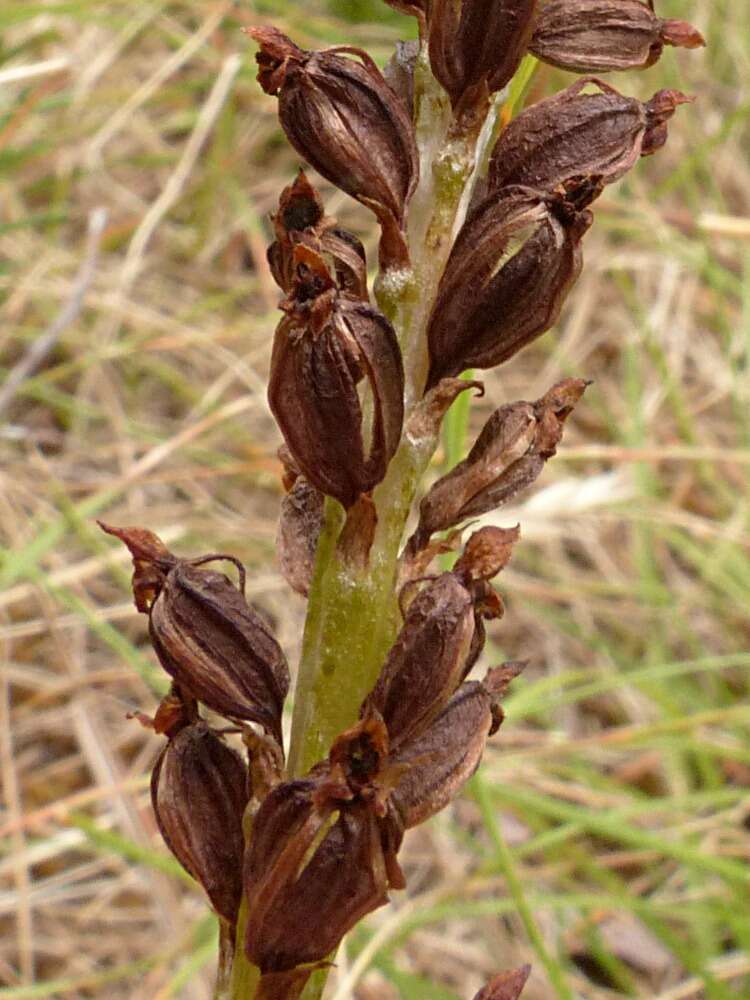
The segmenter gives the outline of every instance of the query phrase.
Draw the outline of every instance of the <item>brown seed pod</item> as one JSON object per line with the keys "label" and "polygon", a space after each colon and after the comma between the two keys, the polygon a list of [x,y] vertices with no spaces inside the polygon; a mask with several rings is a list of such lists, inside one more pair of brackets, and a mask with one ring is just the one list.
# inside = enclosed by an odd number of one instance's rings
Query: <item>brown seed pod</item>
{"label": "brown seed pod", "polygon": [[162,750],[152,773],[151,794],[155,816],[164,841],[180,863],[204,888],[216,912],[233,926],[236,921],[242,892],[242,862],[244,850],[242,819],[248,801],[247,770],[238,754],[228,746],[203,722],[198,722],[180,730]]}
{"label": "brown seed pod", "polygon": [[497,706],[498,699],[502,697],[512,676],[516,676],[523,666],[514,663],[512,669],[490,671],[483,682],[468,682],[461,685],[442,712],[421,736],[407,743],[390,757],[392,767],[403,767],[404,773],[390,796],[393,807],[407,829],[419,824],[442,809],[453,799],[476,770],[480,762],[487,736],[496,730],[502,718]]}
{"label": "brown seed pod", "polygon": [[375,686],[364,702],[360,713],[362,717],[375,716],[383,719],[387,727],[392,750],[412,740],[424,731],[447,703],[465,675],[465,668],[474,632],[474,612],[471,594],[453,573],[448,572],[429,582],[410,604],[397,639],[388,656]]}
{"label": "brown seed pod", "polygon": [[500,364],[550,328],[556,322],[567,293],[579,275],[582,266],[581,239],[593,221],[589,210],[580,211],[559,197],[517,187],[492,195],[475,208],[464,224],[451,251],[440,285],[428,328],[430,363],[428,389],[436,385],[443,377],[457,375],[468,368],[489,368]]}
{"label": "brown seed pod", "polygon": [[245,866],[245,887],[248,903],[246,950],[249,959],[265,973],[288,971],[307,963],[320,962],[338,945],[343,935],[366,914],[387,902],[388,879],[380,821],[367,803],[358,801],[334,811],[333,803],[322,809],[314,805],[315,781],[307,779],[280,784],[267,796],[255,818]]}
{"label": "brown seed pod", "polygon": [[537,478],[548,459],[553,456],[562,435],[564,423],[589,384],[583,379],[566,379],[552,387],[546,394],[534,403],[521,401],[501,407],[489,418],[466,459],[456,465],[453,470],[436,482],[421,501],[419,526],[408,543],[407,551],[411,554],[423,549],[434,532],[451,528],[463,521],[495,509],[508,501]]}
{"label": "brown seed pod", "polygon": [[531,970],[531,965],[526,965],[517,969],[499,974],[495,977],[475,996],[474,1000],[518,1000],[529,977]]}
{"label": "brown seed pod", "polygon": [[[593,199],[603,185],[616,181],[634,165],[640,156],[652,153],[666,140],[666,123],[678,105],[691,100],[678,91],[662,90],[646,103],[625,96],[597,78],[583,78],[552,97],[532,105],[514,119],[501,134],[493,150],[489,171],[489,188],[494,192],[511,185],[524,185],[543,190],[562,189],[572,194],[578,206]],[[589,183],[587,197],[580,198],[581,186]],[[593,85],[599,89],[597,93],[582,93],[585,88]]]}
{"label": "brown seed pod", "polygon": [[433,73],[448,92],[455,108],[472,89],[483,88],[485,93],[501,90],[514,75],[527,49],[533,30],[537,0],[459,0],[432,0],[429,15],[429,51]]}
{"label": "brown seed pod", "polygon": [[339,288],[365,300],[368,299],[366,259],[364,248],[356,236],[337,226],[335,220],[325,216],[322,199],[301,169],[294,182],[283,190],[277,212],[271,217],[277,239],[268,247],[267,256],[274,279],[282,290],[289,293],[293,287],[295,274],[294,247],[300,243],[307,245],[329,259]]}
{"label": "brown seed pod", "polygon": [[[380,482],[397,447],[402,429],[404,373],[399,346],[393,328],[380,311],[349,295],[337,292],[322,259],[307,247],[296,247],[298,277],[293,296],[286,305],[287,314],[276,329],[268,393],[269,403],[291,453],[307,480],[317,489],[338,499],[347,509]],[[358,384],[364,377],[371,392],[373,405],[372,429],[367,444]]]}
{"label": "brown seed pod", "polygon": [[257,722],[282,745],[281,714],[289,683],[289,670],[282,650],[265,623],[226,576],[180,560],[169,573],[150,613],[150,633],[153,645],[163,667],[185,691],[218,713],[230,718]]}
{"label": "brown seed pod", "polygon": [[[316,52],[303,51],[274,27],[251,28],[247,31],[258,43],[259,81],[265,92],[279,96],[279,120],[291,144],[318,172],[372,210],[382,226],[381,261],[383,268],[408,265],[408,253],[403,233],[405,210],[418,179],[418,158],[412,122],[403,103],[393,92],[370,57],[360,49],[339,47]],[[361,62],[345,57],[343,53],[356,56]]]}
{"label": "brown seed pod", "polygon": [[706,45],[703,37],[692,25],[682,21],[667,20],[657,17],[651,5],[640,0],[549,0],[539,12],[530,46],[531,52],[543,61],[573,72],[595,73],[648,67],[657,61],[665,45],[694,48]]}

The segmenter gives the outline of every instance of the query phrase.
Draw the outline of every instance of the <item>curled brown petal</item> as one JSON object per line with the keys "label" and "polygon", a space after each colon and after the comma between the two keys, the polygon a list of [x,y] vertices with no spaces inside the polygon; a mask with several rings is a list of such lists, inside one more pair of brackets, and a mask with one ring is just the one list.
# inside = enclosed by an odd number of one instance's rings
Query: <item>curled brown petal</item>
{"label": "curled brown petal", "polygon": [[356,803],[337,813],[315,809],[312,796],[314,781],[279,784],[266,798],[254,820],[245,873],[248,914],[245,949],[249,958],[265,973],[289,971],[307,963],[321,962],[338,944],[345,933],[366,914],[387,901],[388,876],[379,822],[366,803]]}

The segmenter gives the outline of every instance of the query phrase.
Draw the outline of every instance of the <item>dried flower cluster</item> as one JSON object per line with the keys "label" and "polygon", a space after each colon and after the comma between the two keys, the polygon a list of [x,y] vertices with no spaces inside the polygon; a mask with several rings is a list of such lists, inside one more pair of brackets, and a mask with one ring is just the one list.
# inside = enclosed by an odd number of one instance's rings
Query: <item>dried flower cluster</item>
{"label": "dried flower cluster", "polygon": [[[231,941],[244,905],[240,946],[262,974],[257,997],[299,997],[311,972],[325,964],[345,933],[406,883],[398,858],[404,833],[448,804],[478,767],[485,743],[504,719],[499,701],[524,664],[513,662],[487,670],[482,680],[467,680],[485,645],[485,621],[501,617],[504,604],[489,582],[509,561],[519,528],[482,527],[469,537],[451,571],[430,573],[439,553],[461,548],[460,532],[469,520],[497,509],[535,481],[562,438],[563,426],[588,384],[569,377],[535,401],[504,404],[492,413],[465,460],[431,485],[420,501],[416,526],[391,570],[402,619],[375,683],[324,758],[303,774],[287,774],[281,718],[290,678],[286,658],[263,618],[245,601],[243,567],[222,553],[181,560],[146,529],[102,527],[125,542],[133,556],[135,606],[148,617],[151,643],[173,686],[149,724],[167,740],[153,771],[152,794],[157,823],[170,850],[203,886]],[[461,392],[482,384],[457,378],[465,369],[496,367],[551,327],[582,267],[582,240],[593,221],[591,206],[603,189],[666,141],[668,120],[686,96],[662,90],[644,104],[586,76],[561,92],[526,109],[500,131],[470,205],[432,288],[420,287],[427,361],[416,402],[405,408],[406,379],[400,343],[412,334],[370,301],[364,246],[325,212],[321,197],[303,172],[281,193],[267,259],[284,298],[273,346],[268,399],[286,443],[281,451],[285,488],[279,536],[280,564],[293,590],[309,595],[328,496],[347,511],[336,555],[365,578],[380,516],[377,488],[404,441],[430,458],[447,409]],[[409,243],[408,208],[419,182],[419,154],[413,114],[415,59],[401,59],[399,94],[364,52],[346,46],[307,52],[272,26],[248,31],[258,43],[259,84],[278,99],[279,119],[293,147],[321,175],[372,210],[380,226],[380,269],[413,277],[415,247]],[[703,39],[688,23],[660,20],[649,3],[632,0],[387,0],[419,21],[423,60],[447,94],[448,138],[476,136],[494,95],[505,88],[527,54],[581,74],[650,66],[667,44],[695,48]],[[528,975],[528,967],[496,977],[474,1000],[517,1000]],[[205,709],[226,720],[245,745],[242,757],[205,718]],[[230,560],[239,572],[238,586],[207,563]]]}

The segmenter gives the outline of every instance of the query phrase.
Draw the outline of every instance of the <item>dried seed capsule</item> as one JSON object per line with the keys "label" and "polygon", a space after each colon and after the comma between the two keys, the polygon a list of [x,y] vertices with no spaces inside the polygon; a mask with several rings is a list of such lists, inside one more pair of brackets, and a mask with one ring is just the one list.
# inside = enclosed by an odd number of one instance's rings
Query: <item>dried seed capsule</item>
{"label": "dried seed capsule", "polygon": [[[269,403],[289,449],[308,481],[320,491],[337,498],[347,509],[380,482],[397,447],[402,428],[404,374],[399,346],[392,326],[378,310],[349,295],[337,292],[322,259],[308,248],[299,246],[295,251],[298,264],[298,278],[292,299],[286,304],[287,314],[276,331],[268,393]],[[373,415],[368,447],[364,438],[363,415],[357,384],[364,378],[372,393]]]}
{"label": "dried seed capsule", "polygon": [[397,748],[422,733],[445,706],[465,675],[465,667],[474,632],[474,610],[471,594],[453,573],[445,573],[426,586],[410,604],[401,631],[387,658],[374,689],[362,705],[361,716],[381,716],[387,726],[391,748]]}
{"label": "dried seed capsule", "polygon": [[495,977],[475,996],[474,1000],[519,1000],[521,994],[531,972],[531,966],[526,965],[511,971],[502,973]]}
{"label": "dried seed capsule", "polygon": [[495,509],[508,501],[537,478],[548,458],[552,457],[561,438],[564,423],[588,385],[584,379],[567,379],[557,384],[533,404],[522,401],[504,406],[495,411],[485,425],[466,459],[434,484],[420,504],[420,518],[418,528],[408,543],[408,553],[414,553],[424,548],[433,532],[450,528],[463,521]]}
{"label": "dried seed capsule", "polygon": [[366,802],[342,805],[334,822],[334,803],[320,810],[313,801],[317,782],[308,779],[280,784],[266,798],[255,818],[245,866],[245,887],[248,903],[246,955],[265,973],[284,972],[303,964],[320,961],[337,946],[344,934],[366,914],[387,901],[387,871],[379,820]]}
{"label": "dried seed capsule", "polygon": [[324,256],[330,258],[338,287],[360,298],[368,299],[365,249],[356,236],[336,226],[335,220],[325,216],[321,197],[301,170],[295,181],[282,192],[277,213],[272,218],[276,239],[268,248],[267,257],[274,278],[285,293],[292,290],[295,275],[294,246],[302,243],[316,250]]}
{"label": "dried seed capsule", "polygon": [[[249,34],[260,44],[258,81],[267,93],[279,95],[279,120],[291,144],[319,173],[374,211],[382,227],[381,262],[383,267],[408,265],[408,253],[403,235],[405,209],[418,180],[418,159],[412,122],[403,104],[388,86],[378,68],[365,52],[346,46],[315,52],[301,50],[276,28],[249,28]],[[362,63],[346,58],[339,53],[355,54]]]}
{"label": "dried seed capsule", "polygon": [[[423,822],[446,806],[457,794],[478,767],[488,735],[495,731],[502,718],[497,709],[497,701],[504,693],[510,679],[509,672],[500,668],[489,673],[483,682],[463,683],[442,712],[422,735],[406,744],[389,761],[393,767],[404,767],[404,773],[391,795],[392,804],[407,829]],[[514,664],[513,676],[517,674],[519,666]]]}
{"label": "dried seed capsule", "polygon": [[533,30],[537,0],[463,0],[457,5],[454,0],[432,0],[429,16],[429,53],[434,74],[448,92],[455,107],[470,89],[485,85],[489,93],[501,90],[514,75],[527,49]]}
{"label": "dried seed capsule", "polygon": [[570,71],[595,73],[648,67],[657,61],[665,45],[694,48],[704,45],[705,41],[699,32],[687,22],[662,19],[656,16],[651,5],[638,0],[550,0],[539,12],[530,46],[532,53],[545,62]]}
{"label": "dried seed capsule", "polygon": [[249,606],[244,597],[224,574],[203,569],[186,561],[178,561],[168,575],[150,613],[150,633],[153,645],[163,667],[185,691],[225,717],[257,722],[282,745],[281,714],[289,683],[289,671],[283,652],[261,617]]}
{"label": "dried seed capsule", "polygon": [[447,376],[457,375],[468,368],[491,368],[506,360],[555,324],[567,293],[579,275],[582,264],[581,240],[593,220],[589,210],[580,211],[560,198],[516,187],[489,197],[474,209],[464,224],[453,247],[442,278],[428,328],[430,367],[428,389]]}
{"label": "dried seed capsule", "polygon": [[[582,181],[598,179],[600,185],[611,183],[624,175],[641,156],[654,152],[666,139],[666,123],[678,105],[691,100],[677,91],[660,91],[648,102],[644,103],[621,94],[607,84],[594,78],[584,78],[552,97],[532,105],[511,122],[501,134],[493,150],[489,172],[490,191],[517,184],[544,190],[564,189],[573,192],[580,189]],[[581,93],[588,85],[596,85],[598,93]],[[586,200],[598,193],[594,187]]]}
{"label": "dried seed capsule", "polygon": [[180,730],[163,749],[152,772],[151,791],[154,813],[164,841],[180,863],[204,888],[216,912],[232,925],[236,922],[242,891],[242,869],[244,846],[242,819],[248,801],[247,772],[241,758],[201,721]]}

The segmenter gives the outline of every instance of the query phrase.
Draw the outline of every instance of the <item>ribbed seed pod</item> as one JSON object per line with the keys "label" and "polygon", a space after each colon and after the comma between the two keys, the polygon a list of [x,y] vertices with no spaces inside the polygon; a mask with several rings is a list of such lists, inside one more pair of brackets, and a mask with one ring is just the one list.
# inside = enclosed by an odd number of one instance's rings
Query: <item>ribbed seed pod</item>
{"label": "ribbed seed pod", "polygon": [[[348,508],[381,481],[400,440],[403,417],[404,374],[399,346],[393,329],[381,312],[354,297],[337,291],[322,259],[308,248],[299,246],[295,251],[298,267],[298,278],[293,295],[286,305],[287,314],[276,330],[268,393],[269,403],[293,458],[312,486],[337,499]],[[371,392],[373,403],[372,428],[366,443],[358,384],[364,377]]]}
{"label": "ribbed seed pod", "polygon": [[410,553],[423,549],[434,532],[449,529],[470,518],[479,516],[506,503],[521,490],[531,485],[555,450],[562,436],[564,423],[589,384],[583,379],[568,379],[554,385],[543,397],[533,403],[521,401],[500,407],[489,418],[467,457],[433,485],[421,502],[419,525],[408,545]]}
{"label": "ribbed seed pod", "polygon": [[704,37],[688,22],[658,18],[650,4],[637,0],[549,0],[539,12],[530,46],[531,52],[543,61],[573,72],[595,73],[648,67],[658,60],[665,45],[694,48],[705,45]]}
{"label": "ribbed seed pod", "polygon": [[528,47],[533,31],[537,0],[459,0],[432,0],[429,13],[429,52],[433,73],[449,93],[455,108],[472,88],[485,87],[485,93],[501,90],[514,75]]}
{"label": "ribbed seed pod", "polygon": [[185,691],[218,713],[230,718],[257,722],[282,745],[281,714],[289,683],[289,671],[283,652],[267,626],[225,575],[180,561],[168,574],[150,615],[150,633],[152,642],[163,667]]}
{"label": "ribbed seed pod", "polygon": [[395,768],[403,768],[404,773],[391,795],[392,805],[407,829],[420,824],[446,806],[475,772],[480,762],[487,736],[496,731],[502,719],[497,703],[504,693],[510,681],[523,667],[522,663],[490,670],[483,682],[468,682],[461,685],[442,712],[419,737],[407,743],[389,759],[389,763]]}
{"label": "ribbed seed pod", "polygon": [[506,360],[555,324],[567,293],[579,275],[582,264],[581,239],[593,221],[589,210],[580,211],[560,197],[515,187],[486,198],[467,218],[451,251],[440,285],[428,328],[430,363],[428,390],[446,376],[458,375],[467,368],[491,368]]}
{"label": "ribbed seed pod", "polygon": [[[367,913],[387,902],[388,872],[380,823],[369,803],[363,801],[315,803],[320,782],[308,779],[280,784],[266,797],[255,818],[245,868],[245,889],[248,901],[246,954],[265,974],[289,971],[300,965],[321,961],[337,946],[344,934]],[[330,824],[335,811],[339,816]]]}
{"label": "ribbed seed pod", "polygon": [[232,925],[236,922],[242,891],[242,870],[244,847],[242,820],[249,796],[247,770],[240,757],[201,721],[180,730],[162,750],[152,773],[151,794],[155,816],[164,841],[180,863],[203,887],[217,913]]}
{"label": "ribbed seed pod", "polygon": [[[584,182],[594,179],[602,186],[616,181],[634,165],[640,156],[652,153],[663,144],[667,136],[667,122],[678,105],[691,100],[678,91],[662,90],[646,103],[624,96],[604,82],[593,78],[583,78],[556,95],[532,105],[514,119],[501,134],[493,150],[489,171],[489,188],[494,192],[511,185],[526,185],[535,189],[577,191]],[[591,84],[599,89],[597,93],[582,93]],[[594,186],[587,201],[598,192]]]}
{"label": "ribbed seed pod", "polygon": [[[409,264],[403,232],[405,209],[418,179],[418,158],[412,122],[403,103],[393,92],[370,57],[364,51],[346,46],[311,52],[300,49],[276,28],[250,28],[248,33],[258,42],[259,83],[267,93],[279,95],[279,121],[293,147],[323,176],[374,211],[382,227],[381,264],[384,268]],[[357,56],[361,62],[345,57],[341,53]]]}
{"label": "ribbed seed pod", "polygon": [[465,667],[474,632],[474,610],[471,594],[453,573],[447,572],[427,584],[410,605],[398,637],[387,658],[375,687],[362,705],[361,717],[374,715],[383,719],[387,727],[392,751],[424,730],[447,703],[465,675]]}

